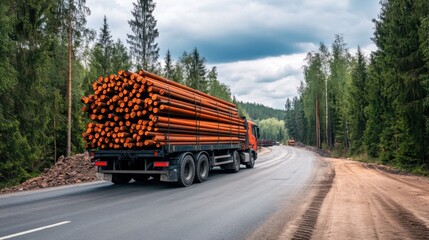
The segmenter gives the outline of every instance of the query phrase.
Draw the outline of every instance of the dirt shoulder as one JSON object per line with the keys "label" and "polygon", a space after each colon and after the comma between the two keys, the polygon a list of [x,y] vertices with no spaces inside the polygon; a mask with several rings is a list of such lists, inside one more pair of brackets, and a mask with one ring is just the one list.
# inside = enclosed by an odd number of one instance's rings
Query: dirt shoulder
{"label": "dirt shoulder", "polygon": [[247,239],[429,239],[429,179],[424,177],[393,174],[381,170],[375,165],[340,159],[326,158],[320,158],[318,162],[317,173],[312,184],[303,188],[301,196],[296,202],[293,208],[288,207],[282,208],[252,235]]}
{"label": "dirt shoulder", "polygon": [[374,166],[352,161],[337,159],[324,159],[332,164],[335,170],[335,176],[332,186],[321,207],[316,226],[312,236],[315,239],[428,239],[429,235],[429,180],[423,177],[398,175],[384,172]]}

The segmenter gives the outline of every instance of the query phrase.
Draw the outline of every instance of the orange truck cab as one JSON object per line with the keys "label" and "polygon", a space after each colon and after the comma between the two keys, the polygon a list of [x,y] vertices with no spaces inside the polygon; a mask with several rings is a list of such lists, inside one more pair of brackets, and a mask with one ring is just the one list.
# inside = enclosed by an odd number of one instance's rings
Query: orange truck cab
{"label": "orange truck cab", "polygon": [[257,140],[259,137],[259,129],[257,125],[251,121],[248,120],[247,123],[248,127],[247,125],[249,147],[251,150],[257,152],[258,148]]}

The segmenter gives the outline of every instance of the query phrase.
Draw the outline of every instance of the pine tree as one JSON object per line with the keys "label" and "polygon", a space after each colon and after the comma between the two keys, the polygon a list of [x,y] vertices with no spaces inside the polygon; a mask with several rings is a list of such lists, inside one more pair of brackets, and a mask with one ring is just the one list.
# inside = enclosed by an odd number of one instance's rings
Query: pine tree
{"label": "pine tree", "polygon": [[151,0],[137,0],[137,3],[133,3],[133,9],[132,11],[133,19],[128,21],[128,22],[134,35],[127,35],[127,42],[130,46],[131,55],[134,59],[136,67],[144,69],[153,72],[157,72],[159,65],[158,61],[159,55],[159,48],[156,40],[159,35],[156,25],[157,22],[154,17],[153,14],[156,4]]}
{"label": "pine tree", "polygon": [[193,48],[195,49],[189,54],[185,51],[182,56],[180,60],[183,66],[184,66],[185,84],[190,87],[201,91],[207,93],[208,91],[208,83],[206,79],[206,74],[207,72],[205,64],[206,60],[205,58],[201,56],[197,48]]}
{"label": "pine tree", "polygon": [[319,52],[312,52],[308,54],[306,59],[307,63],[304,67],[305,88],[303,92],[304,106],[305,117],[307,118],[307,125],[308,123],[307,132],[306,143],[310,145],[314,145],[320,148],[324,134],[323,129],[326,111],[324,111],[325,107],[326,88],[327,70],[325,65],[326,55],[323,44],[321,44]]}
{"label": "pine tree", "polygon": [[356,61],[355,65],[352,70],[352,77],[351,86],[348,92],[349,92],[348,100],[350,108],[350,130],[353,149],[356,150],[360,148],[362,143],[363,135],[365,129],[365,125],[367,120],[364,114],[364,109],[367,105],[366,95],[365,88],[367,80],[367,70],[365,57],[361,50],[359,46],[358,48],[356,56]]}
{"label": "pine tree", "polygon": [[132,63],[126,47],[119,38],[118,38],[116,42],[113,44],[111,56],[111,69],[115,72],[119,70],[124,70],[131,69]]}
{"label": "pine tree", "polygon": [[337,141],[343,143],[344,147],[349,148],[349,142],[348,125],[350,120],[348,119],[342,106],[345,100],[345,92],[347,91],[346,87],[348,86],[349,74],[350,55],[342,36],[337,34],[332,45],[332,53],[329,62],[330,73],[328,79],[328,109],[329,113],[328,126],[328,146],[333,147]]}
{"label": "pine tree", "polygon": [[116,71],[119,69],[112,69],[111,62],[112,64],[112,54],[113,42],[112,38],[107,21],[107,17],[104,15],[102,28],[100,30],[98,41],[96,45],[101,51],[101,55],[99,59],[98,60],[100,64],[102,71],[98,75],[105,76],[114,72],[112,71]]}
{"label": "pine tree", "polygon": [[165,65],[164,67],[164,71],[163,75],[168,79],[172,78],[174,70],[173,65],[174,64],[172,60],[170,51],[168,49],[164,60]]}
{"label": "pine tree", "polygon": [[90,9],[86,5],[86,0],[67,0],[63,1],[60,1],[59,9],[60,13],[65,14],[62,16],[64,29],[67,33],[68,47],[68,85],[67,89],[68,94],[67,129],[67,155],[70,156],[72,149],[72,103],[73,99],[72,92],[73,85],[72,81],[73,79],[72,75],[73,71],[73,61],[76,57],[75,51],[80,45],[84,37],[91,33],[91,30],[86,27],[86,17],[91,13]]}
{"label": "pine tree", "polygon": [[294,117],[296,137],[295,140],[299,141],[300,142],[305,142],[305,138],[307,134],[307,120],[305,117],[305,115],[303,107],[303,100],[301,96],[298,98],[299,97],[294,97],[292,104],[293,104],[294,114],[293,118]]}
{"label": "pine tree", "polygon": [[215,66],[208,72],[207,76],[209,88],[208,93],[211,95],[230,102],[232,101],[230,88],[226,85],[222,83],[217,79],[218,77],[217,69]]}
{"label": "pine tree", "polygon": [[295,111],[293,103],[293,99],[292,102],[288,97],[285,104],[285,125],[290,138],[297,140],[298,140],[297,125],[296,127],[295,116]]}

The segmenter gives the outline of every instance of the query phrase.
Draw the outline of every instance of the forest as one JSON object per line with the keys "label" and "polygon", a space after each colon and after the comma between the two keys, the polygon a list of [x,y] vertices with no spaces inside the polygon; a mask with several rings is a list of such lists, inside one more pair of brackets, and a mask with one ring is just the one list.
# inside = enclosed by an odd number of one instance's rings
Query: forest
{"label": "forest", "polygon": [[381,0],[381,13],[374,21],[374,35],[372,39],[377,48],[367,57],[358,46],[356,53],[351,54],[341,35],[336,35],[330,47],[321,42],[318,50],[307,53],[303,80],[298,90],[299,96],[287,100],[285,105],[286,113],[285,121],[290,137],[303,143],[346,155],[354,155],[417,172],[427,172],[429,152],[429,1]]}
{"label": "forest", "polygon": [[98,77],[116,73],[121,69],[137,70],[142,68],[228,101],[233,101],[229,87],[217,80],[217,67],[207,68],[205,57],[201,55],[197,47],[184,51],[179,59],[173,59],[169,50],[163,58],[159,56],[159,48],[156,41],[159,35],[153,12],[156,6],[154,1],[135,1],[128,23],[133,34],[127,35],[127,43],[112,38],[107,16],[100,20],[101,28],[96,30],[87,27],[86,21],[91,12],[84,0],[43,0],[39,1],[3,1],[0,5],[0,80],[0,135],[2,139],[0,143],[0,188],[17,184],[38,174],[53,164],[59,156],[84,152],[83,140],[81,135],[88,120],[82,111],[81,97],[89,94],[92,84]]}

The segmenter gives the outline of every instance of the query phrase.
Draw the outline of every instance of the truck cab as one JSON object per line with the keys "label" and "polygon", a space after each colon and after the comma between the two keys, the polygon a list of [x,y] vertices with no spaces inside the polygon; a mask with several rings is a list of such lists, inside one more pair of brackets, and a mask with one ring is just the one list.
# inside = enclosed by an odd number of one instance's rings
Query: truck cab
{"label": "truck cab", "polygon": [[259,129],[257,125],[251,121],[247,121],[248,127],[247,125],[248,133],[249,148],[253,150],[253,151],[257,151],[258,149],[257,139],[259,138]]}

